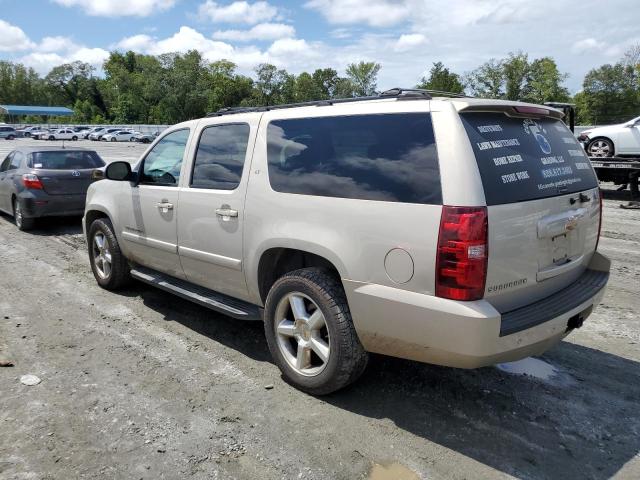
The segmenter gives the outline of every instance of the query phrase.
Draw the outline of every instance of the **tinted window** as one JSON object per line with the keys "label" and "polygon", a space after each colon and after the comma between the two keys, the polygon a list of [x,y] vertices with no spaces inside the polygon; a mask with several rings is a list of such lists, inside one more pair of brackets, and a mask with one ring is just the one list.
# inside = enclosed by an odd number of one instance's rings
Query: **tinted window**
{"label": "tinted window", "polygon": [[12,152],[6,157],[0,165],[0,172],[3,172],[8,170],[11,160],[12,156],[13,158],[14,153]]}
{"label": "tinted window", "polygon": [[209,127],[203,130],[198,146],[193,171],[191,186],[197,188],[205,188],[225,190],[233,190],[239,185],[245,160],[250,128],[248,124],[229,124]]}
{"label": "tinted window", "polygon": [[46,151],[44,152],[33,152],[29,161],[29,166],[34,169],[67,170],[71,170],[90,169],[103,167],[105,164],[95,151]]}
{"label": "tinted window", "polygon": [[547,118],[537,119],[512,118],[500,113],[465,113],[461,117],[474,151],[484,187],[487,204],[492,205],[531,200],[581,191],[597,187],[597,179],[589,160],[583,149],[567,126],[560,121]]}
{"label": "tinted window", "polygon": [[437,154],[430,115],[425,113],[402,113],[404,114],[367,115],[280,120],[271,122],[268,128],[268,165],[270,182],[273,189],[281,192],[347,198],[414,203],[438,204],[442,202]]}
{"label": "tinted window", "polygon": [[169,133],[158,142],[145,158],[141,178],[141,183],[167,185],[174,186],[178,184],[185,149],[189,135],[189,129],[184,129]]}
{"label": "tinted window", "polygon": [[14,154],[9,166],[9,170],[18,169],[20,166],[24,157],[24,156],[21,152],[17,151]]}

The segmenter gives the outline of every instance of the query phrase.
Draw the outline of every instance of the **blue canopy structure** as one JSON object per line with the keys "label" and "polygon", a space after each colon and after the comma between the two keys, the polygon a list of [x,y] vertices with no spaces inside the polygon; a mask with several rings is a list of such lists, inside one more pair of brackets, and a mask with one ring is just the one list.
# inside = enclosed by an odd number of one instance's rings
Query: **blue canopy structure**
{"label": "blue canopy structure", "polygon": [[74,111],[68,108],[64,107],[36,106],[0,105],[0,114],[5,114],[13,116],[30,115],[59,116],[70,116],[74,114]]}

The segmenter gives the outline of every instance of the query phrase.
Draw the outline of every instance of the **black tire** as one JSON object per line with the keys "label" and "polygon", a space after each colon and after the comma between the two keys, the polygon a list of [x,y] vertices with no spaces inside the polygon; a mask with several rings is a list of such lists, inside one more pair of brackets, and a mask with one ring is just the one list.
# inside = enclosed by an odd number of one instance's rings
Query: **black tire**
{"label": "black tire", "polygon": [[[103,288],[110,290],[116,290],[121,288],[128,284],[131,280],[129,263],[120,250],[118,241],[114,233],[113,227],[109,219],[105,218],[101,218],[94,221],[89,227],[88,240],[88,249],[90,262],[93,274],[98,284]],[[101,270],[97,265],[96,253],[97,254],[95,237],[100,234],[106,239],[108,252],[111,256],[111,262],[110,273],[106,275],[101,274]]]}
{"label": "black tire", "polygon": [[112,139],[111,137],[111,142],[116,142],[117,141],[115,137],[113,137]]}
{"label": "black tire", "polygon": [[613,142],[609,139],[605,137],[598,137],[591,140],[587,146],[587,154],[591,157],[597,157],[602,158],[613,157],[615,154],[615,150]]}
{"label": "black tire", "polygon": [[77,141],[78,139],[78,137],[77,136],[73,136],[72,139],[72,141]]}
{"label": "black tire", "polygon": [[54,136],[50,136],[49,135],[48,140],[51,141],[55,140],[55,137]]}
{"label": "black tire", "polygon": [[9,140],[14,140],[16,137],[14,135],[10,135],[6,138]]}
{"label": "black tire", "polygon": [[[305,268],[288,273],[276,281],[269,292],[266,300],[264,316],[266,338],[274,361],[280,369],[286,381],[303,391],[315,395],[329,394],[345,387],[359,378],[364,371],[368,362],[368,355],[360,342],[353,325],[346,297],[341,282],[327,271],[319,268]],[[324,316],[329,341],[330,353],[323,369],[316,376],[306,376],[299,373],[288,363],[279,347],[274,319],[277,307],[281,300],[293,292],[301,293],[313,301],[321,311]]]}
{"label": "black tire", "polygon": [[22,231],[28,231],[33,229],[35,225],[35,218],[24,217],[22,212],[23,210],[19,200],[15,197],[13,200],[13,214],[15,223],[18,229]]}

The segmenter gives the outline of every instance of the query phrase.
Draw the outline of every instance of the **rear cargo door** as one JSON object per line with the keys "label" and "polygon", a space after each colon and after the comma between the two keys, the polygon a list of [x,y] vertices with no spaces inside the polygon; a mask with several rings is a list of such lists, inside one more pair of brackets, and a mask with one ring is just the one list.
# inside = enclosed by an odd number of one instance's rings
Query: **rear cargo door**
{"label": "rear cargo door", "polygon": [[92,181],[92,174],[95,169],[103,167],[104,163],[96,153],[91,151],[56,150],[52,151],[36,152],[31,154],[30,165],[34,172],[40,179],[46,192],[53,195],[86,194],[88,187]]}
{"label": "rear cargo door", "polygon": [[488,210],[489,232],[489,256],[485,297],[501,311],[507,311],[528,304],[552,294],[572,283],[584,271],[596,248],[600,210],[597,178],[586,154],[566,125],[559,120],[544,116],[523,118],[500,112],[462,112],[461,117],[474,151],[483,183]]}

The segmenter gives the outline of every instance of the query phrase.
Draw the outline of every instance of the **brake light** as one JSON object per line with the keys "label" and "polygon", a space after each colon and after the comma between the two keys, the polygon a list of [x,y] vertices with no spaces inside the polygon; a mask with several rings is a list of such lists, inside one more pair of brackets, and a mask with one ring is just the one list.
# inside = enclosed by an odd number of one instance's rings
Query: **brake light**
{"label": "brake light", "polygon": [[486,207],[465,207],[443,206],[439,234],[436,271],[436,296],[449,299],[470,301],[482,298],[484,294],[487,270],[488,248],[488,216]]}
{"label": "brake light", "polygon": [[599,202],[599,219],[598,234],[595,249],[597,251],[598,246],[601,234],[602,222],[603,199],[603,194],[601,189],[598,190]]}
{"label": "brake light", "polygon": [[517,112],[522,114],[541,115],[546,116],[551,112],[547,109],[538,107],[528,106],[515,106],[514,109]]}
{"label": "brake light", "polygon": [[22,183],[26,189],[34,189],[43,190],[43,186],[38,176],[34,174],[22,174]]}

